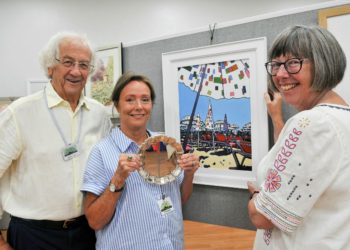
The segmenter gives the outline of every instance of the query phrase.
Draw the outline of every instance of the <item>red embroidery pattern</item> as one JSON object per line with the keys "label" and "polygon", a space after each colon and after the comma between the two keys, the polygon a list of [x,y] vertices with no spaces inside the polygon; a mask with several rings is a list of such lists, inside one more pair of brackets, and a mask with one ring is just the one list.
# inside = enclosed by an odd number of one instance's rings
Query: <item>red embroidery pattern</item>
{"label": "red embroidery pattern", "polygon": [[265,191],[274,192],[280,188],[281,184],[280,185],[281,179],[281,177],[279,176],[277,171],[273,169],[269,169],[268,172],[264,185],[265,189]]}
{"label": "red embroidery pattern", "polygon": [[287,139],[285,141],[285,146],[290,149],[294,149],[296,146],[296,144],[292,143]]}
{"label": "red embroidery pattern", "polygon": [[296,142],[300,139],[297,137],[296,137],[291,133],[289,136],[289,139],[294,142]]}
{"label": "red embroidery pattern", "polygon": [[293,152],[287,151],[283,146],[281,149],[281,154],[287,157],[290,157],[292,153]]}
{"label": "red embroidery pattern", "polygon": [[284,166],[287,164],[288,160],[289,156],[290,158],[292,154],[292,150],[295,149],[295,148],[297,144],[296,143],[299,139],[299,137],[302,133],[302,131],[300,131],[295,128],[293,128],[292,132],[289,134],[288,139],[285,140],[285,142],[277,156],[274,162],[274,167],[279,171],[284,171],[286,167]]}
{"label": "red embroidery pattern", "polygon": [[302,131],[298,131],[297,129],[293,128],[293,133],[297,135],[301,135],[302,133]]}
{"label": "red embroidery pattern", "polygon": [[278,171],[283,172],[285,169],[289,159],[292,155],[292,151],[296,148],[297,144],[296,144],[299,140],[299,138],[302,133],[302,131],[300,131],[295,128],[293,128],[293,129],[288,136],[276,157],[274,161],[274,167],[276,170],[273,169],[269,169],[267,175],[265,182],[265,191],[274,192],[280,188],[281,186],[281,178],[279,174],[278,176]]}

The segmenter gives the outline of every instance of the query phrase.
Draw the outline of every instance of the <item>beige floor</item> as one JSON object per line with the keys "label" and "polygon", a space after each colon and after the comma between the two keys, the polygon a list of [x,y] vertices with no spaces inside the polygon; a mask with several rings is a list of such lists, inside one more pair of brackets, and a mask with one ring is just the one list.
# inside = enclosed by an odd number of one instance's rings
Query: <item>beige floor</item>
{"label": "beige floor", "polygon": [[214,225],[210,224],[191,221],[184,220],[184,235],[185,249],[188,250],[252,250],[255,236],[255,231],[223,226]]}

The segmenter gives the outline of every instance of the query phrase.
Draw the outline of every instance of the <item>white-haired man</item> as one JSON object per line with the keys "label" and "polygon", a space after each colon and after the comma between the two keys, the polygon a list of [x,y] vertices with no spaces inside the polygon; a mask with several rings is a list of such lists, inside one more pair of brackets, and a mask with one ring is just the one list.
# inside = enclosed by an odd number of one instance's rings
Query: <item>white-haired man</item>
{"label": "white-haired man", "polygon": [[94,59],[94,52],[85,36],[74,33],[62,32],[53,36],[41,53],[40,57],[43,68],[50,81],[43,90],[28,96],[21,98],[14,102],[0,114],[0,208],[9,213],[11,218],[7,234],[7,244],[0,235],[0,248],[21,250],[38,249],[95,249],[95,238],[94,231],[90,229],[83,212],[82,202],[83,198],[80,189],[86,161],[92,146],[105,135],[109,127],[109,119],[104,107],[96,101],[85,97],[82,93],[89,75],[93,71]]}

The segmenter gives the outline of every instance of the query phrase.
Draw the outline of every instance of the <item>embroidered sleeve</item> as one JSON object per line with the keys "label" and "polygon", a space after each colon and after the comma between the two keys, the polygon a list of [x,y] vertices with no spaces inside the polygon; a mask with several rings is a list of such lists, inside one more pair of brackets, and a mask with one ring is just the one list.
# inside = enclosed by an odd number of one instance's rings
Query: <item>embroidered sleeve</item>
{"label": "embroidered sleeve", "polygon": [[264,182],[261,187],[262,189],[255,201],[255,207],[275,224],[281,230],[287,232],[292,232],[301,224],[304,217],[308,214],[324,191],[332,182],[338,170],[338,165],[339,157],[335,157],[334,152],[341,152],[342,149],[335,133],[326,117],[315,111],[306,111],[298,114],[289,120],[286,124],[281,135],[275,145],[268,154],[265,161],[263,163],[267,169]]}

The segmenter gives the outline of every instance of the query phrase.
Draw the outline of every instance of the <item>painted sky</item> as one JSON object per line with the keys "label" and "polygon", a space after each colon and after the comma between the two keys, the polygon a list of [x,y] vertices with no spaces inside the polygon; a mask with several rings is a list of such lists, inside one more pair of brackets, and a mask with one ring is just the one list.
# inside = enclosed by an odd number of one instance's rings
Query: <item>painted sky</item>
{"label": "painted sky", "polygon": [[[218,120],[223,120],[226,113],[229,124],[233,123],[237,125],[241,128],[247,123],[251,121],[250,102],[250,98],[224,99],[216,99],[206,96],[200,96],[198,102],[196,110],[195,115],[199,114],[203,122],[205,120],[209,103],[209,99],[212,106],[214,122]],[[178,84],[179,90],[179,100],[180,106],[179,111],[181,120],[186,116],[191,114],[197,92],[193,91],[189,88],[182,84]]]}

